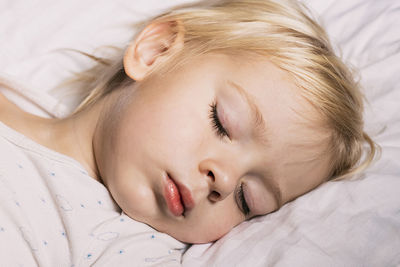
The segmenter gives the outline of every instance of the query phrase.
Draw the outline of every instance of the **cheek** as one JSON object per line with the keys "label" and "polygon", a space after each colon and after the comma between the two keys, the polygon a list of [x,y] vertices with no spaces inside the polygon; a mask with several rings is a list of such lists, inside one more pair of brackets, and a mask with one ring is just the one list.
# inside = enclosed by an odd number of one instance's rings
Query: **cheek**
{"label": "cheek", "polygon": [[199,131],[199,125],[198,116],[192,112],[190,112],[183,106],[175,106],[173,107],[165,103],[155,103],[152,105],[136,106],[129,111],[129,115],[125,117],[121,129],[125,133],[120,138],[134,144],[135,149],[143,149],[150,150],[154,148],[151,152],[155,153],[159,150],[165,147],[176,147],[173,145],[186,143],[193,140]]}
{"label": "cheek", "polygon": [[118,110],[120,116],[113,115],[109,118],[118,118],[118,121],[105,120],[100,128],[98,132],[96,132],[94,150],[99,171],[105,185],[120,208],[130,216],[136,214],[140,216],[151,215],[155,212],[154,197],[154,193],[151,189],[151,182],[159,176],[157,172],[147,172],[148,167],[146,165],[149,159],[144,154],[151,146],[151,140],[143,132],[146,124],[136,126],[128,120],[134,116],[127,116],[129,112]]}
{"label": "cheek", "polygon": [[149,186],[147,181],[143,179],[144,177],[136,173],[134,176],[131,176],[125,173],[111,180],[108,185],[108,188],[111,194],[118,205],[128,216],[137,220],[141,220],[147,216],[154,216],[157,211],[157,207],[155,204],[155,196],[153,192]]}

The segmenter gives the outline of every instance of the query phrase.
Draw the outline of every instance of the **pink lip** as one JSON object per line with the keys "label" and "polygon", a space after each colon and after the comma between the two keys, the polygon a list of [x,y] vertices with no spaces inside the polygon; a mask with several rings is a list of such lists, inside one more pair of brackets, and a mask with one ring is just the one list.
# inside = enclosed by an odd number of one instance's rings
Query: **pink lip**
{"label": "pink lip", "polygon": [[175,182],[179,189],[183,203],[185,207],[185,212],[186,212],[194,208],[195,204],[195,203],[191,194],[190,190],[185,186],[176,181]]}
{"label": "pink lip", "polygon": [[174,180],[169,174],[166,174],[166,183],[164,189],[164,195],[169,211],[175,216],[180,216],[187,212],[193,208],[195,204],[192,197],[190,190],[188,188]]}

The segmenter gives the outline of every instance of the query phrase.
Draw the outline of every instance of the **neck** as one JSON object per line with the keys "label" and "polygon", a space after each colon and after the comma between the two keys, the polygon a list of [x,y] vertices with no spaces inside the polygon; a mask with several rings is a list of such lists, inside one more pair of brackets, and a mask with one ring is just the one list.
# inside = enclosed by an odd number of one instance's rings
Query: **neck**
{"label": "neck", "polygon": [[93,139],[100,117],[102,107],[101,103],[96,103],[95,105],[72,116],[65,119],[60,119],[48,127],[52,129],[52,138],[50,139],[55,146],[51,148],[80,162],[87,171],[90,176],[101,182],[101,179],[99,174],[93,149]]}
{"label": "neck", "polygon": [[52,119],[44,118],[28,113],[24,111],[0,94],[0,120],[7,125],[38,143],[55,151],[73,158],[82,164],[90,176],[101,182],[101,180],[97,166],[95,156],[93,150],[93,139],[102,111],[105,107],[107,97],[97,102],[93,105],[84,110],[65,119]]}

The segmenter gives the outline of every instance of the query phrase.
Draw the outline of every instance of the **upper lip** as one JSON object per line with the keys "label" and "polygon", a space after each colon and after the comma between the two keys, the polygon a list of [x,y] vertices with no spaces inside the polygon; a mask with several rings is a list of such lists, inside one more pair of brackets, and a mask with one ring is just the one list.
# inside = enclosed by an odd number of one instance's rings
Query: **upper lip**
{"label": "upper lip", "polygon": [[182,184],[178,181],[174,179],[174,178],[169,172],[168,174],[169,178],[175,183],[179,191],[180,197],[181,195],[181,200],[184,207],[184,213],[186,213],[194,208],[195,204],[191,192],[186,186]]}

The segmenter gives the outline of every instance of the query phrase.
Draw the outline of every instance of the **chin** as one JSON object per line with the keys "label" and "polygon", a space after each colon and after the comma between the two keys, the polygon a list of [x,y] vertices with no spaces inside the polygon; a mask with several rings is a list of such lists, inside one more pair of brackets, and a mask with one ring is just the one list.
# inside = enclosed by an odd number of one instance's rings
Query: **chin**
{"label": "chin", "polygon": [[179,234],[171,232],[165,232],[168,234],[178,240],[185,243],[196,244],[201,244],[213,242],[219,239],[224,235],[217,234],[203,233],[196,232],[192,230],[191,230],[187,233],[179,233]]}

